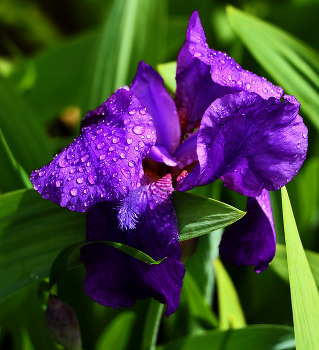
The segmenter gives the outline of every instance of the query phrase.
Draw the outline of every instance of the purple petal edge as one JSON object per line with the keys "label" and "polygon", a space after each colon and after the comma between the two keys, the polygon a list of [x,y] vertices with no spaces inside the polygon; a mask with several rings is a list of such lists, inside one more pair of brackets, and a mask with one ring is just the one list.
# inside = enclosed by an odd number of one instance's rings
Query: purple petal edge
{"label": "purple petal edge", "polygon": [[258,273],[265,270],[274,257],[276,249],[276,238],[269,193],[264,189],[259,197],[253,198],[248,196],[247,203],[247,212],[245,216],[234,224],[230,229],[226,230],[222,237],[219,248],[220,254],[225,260],[238,266],[251,265],[255,266],[254,270]]}
{"label": "purple petal edge", "polygon": [[156,136],[152,119],[145,107],[132,93],[124,89],[118,89],[100,108],[103,118],[98,119],[96,124],[92,123],[90,127],[83,127],[79,136],[50,163],[37,171],[33,171],[31,175],[31,181],[34,187],[43,197],[71,210],[84,212],[93,205],[102,201],[110,201],[119,199],[138,186],[143,175],[142,160],[156,142]]}

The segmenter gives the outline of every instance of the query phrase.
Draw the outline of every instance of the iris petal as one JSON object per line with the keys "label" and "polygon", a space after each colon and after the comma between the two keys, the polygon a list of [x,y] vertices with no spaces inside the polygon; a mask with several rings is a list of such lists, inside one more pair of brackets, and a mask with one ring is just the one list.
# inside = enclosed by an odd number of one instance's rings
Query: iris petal
{"label": "iris petal", "polygon": [[162,77],[150,66],[145,63],[146,62],[140,61],[136,74],[131,86],[131,90],[143,103],[147,108],[150,114],[152,115],[154,124],[156,129],[157,138],[157,142],[165,147],[171,155],[180,142],[180,127],[176,107],[174,102],[164,86]]}
{"label": "iris petal", "polygon": [[264,271],[274,257],[276,248],[276,239],[269,193],[264,189],[259,197],[253,198],[248,196],[247,205],[247,214],[223,234],[219,248],[221,256],[227,261],[238,266],[251,265],[255,265],[255,272]]}
{"label": "iris petal", "polygon": [[147,182],[141,185],[139,200],[134,204],[140,207],[140,214],[135,229],[119,230],[117,222],[117,202],[103,202],[92,207],[87,214],[87,241],[108,240],[127,244],[146,253],[156,260],[168,257],[158,265],[149,265],[131,257],[112,247],[97,243],[86,246],[81,249],[81,259],[88,271],[84,281],[85,292],[101,305],[117,307],[134,305],[136,299],[145,298],[151,296],[167,305],[166,316],[176,311],[179,301],[180,292],[185,271],[184,265],[180,262],[181,252],[179,241],[176,215],[172,202],[172,193],[171,176],[167,175],[155,182]]}
{"label": "iris petal", "polygon": [[192,56],[197,58],[207,65],[211,67],[210,73],[213,81],[223,86],[233,87],[239,90],[242,90],[254,92],[267,99],[272,96],[273,97],[279,98],[283,95],[283,90],[280,86],[275,86],[264,78],[260,77],[253,73],[242,69],[240,65],[236,63],[234,59],[230,57],[225,53],[211,49],[210,50],[207,44],[205,35],[197,10],[192,15],[189,21],[188,34],[189,50]]}
{"label": "iris petal", "polygon": [[81,212],[85,211],[94,204],[103,201],[115,200],[124,196],[130,191],[137,187],[143,175],[142,160],[156,141],[155,131],[151,116],[147,112],[144,105],[130,92],[120,89],[111,96],[101,107],[103,118],[96,121],[86,128],[82,128],[80,135],[50,163],[37,171],[32,171],[31,180],[35,189],[44,197],[64,207]]}
{"label": "iris petal", "polygon": [[285,96],[285,104],[278,99],[272,98],[265,100],[255,93],[242,92],[225,96],[215,101],[205,112],[197,139],[197,151],[199,162],[192,171],[178,185],[178,189],[182,191],[188,190],[198,185],[206,185],[222,177],[225,187],[251,197],[259,196],[263,188],[274,191],[282,187],[296,175],[305,159],[307,150],[307,129],[303,123],[301,118],[298,114],[299,104],[292,96]]}

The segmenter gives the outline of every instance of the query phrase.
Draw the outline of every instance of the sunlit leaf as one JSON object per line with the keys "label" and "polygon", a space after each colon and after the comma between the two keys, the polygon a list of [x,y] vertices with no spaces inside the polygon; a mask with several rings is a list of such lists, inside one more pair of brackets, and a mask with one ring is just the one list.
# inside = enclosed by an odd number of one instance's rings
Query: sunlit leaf
{"label": "sunlit leaf", "polygon": [[165,85],[167,86],[172,93],[174,93],[176,89],[176,80],[175,80],[177,64],[175,60],[174,62],[170,62],[157,65],[157,69],[160,74],[164,80]]}
{"label": "sunlit leaf", "polygon": [[304,251],[300,239],[287,191],[284,186],[281,190],[282,197],[283,215],[287,254],[288,269],[291,293],[292,306],[297,350],[314,350],[319,348],[319,294]]}
{"label": "sunlit leaf", "polygon": [[176,211],[180,236],[180,241],[189,239],[206,234],[213,231],[231,224],[240,219],[246,213],[231,206],[213,199],[189,193],[184,193],[176,191],[174,193],[174,207]]}
{"label": "sunlit leaf", "polygon": [[231,6],[227,6],[227,16],[232,27],[255,58],[273,78],[274,80],[284,88],[285,92],[296,97],[301,104],[301,107],[315,127],[319,130],[319,53],[302,42],[277,27],[258,18],[234,8]]}
{"label": "sunlit leaf", "polygon": [[198,349],[203,350],[264,350],[276,349],[281,350],[290,349],[294,349],[294,336],[292,327],[273,325],[255,325],[239,329],[219,330],[206,331],[199,334],[185,336],[175,341],[159,345],[156,350],[194,350]]}
{"label": "sunlit leaf", "polygon": [[118,315],[110,322],[101,335],[97,341],[94,350],[123,350],[127,348],[135,319],[136,319],[136,313],[132,311],[124,311]]}

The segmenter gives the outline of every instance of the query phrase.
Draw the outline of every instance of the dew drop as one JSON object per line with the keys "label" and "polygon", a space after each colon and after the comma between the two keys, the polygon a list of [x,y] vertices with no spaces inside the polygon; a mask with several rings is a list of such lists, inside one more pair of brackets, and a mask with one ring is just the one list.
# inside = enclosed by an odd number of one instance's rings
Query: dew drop
{"label": "dew drop", "polygon": [[73,188],[70,190],[70,194],[73,196],[76,196],[78,191],[77,188]]}
{"label": "dew drop", "polygon": [[76,206],[72,204],[68,204],[70,205],[67,205],[67,208],[72,211],[75,211],[76,210]]}
{"label": "dew drop", "polygon": [[126,155],[124,154],[126,153],[121,153],[120,156],[123,160],[124,159]]}
{"label": "dew drop", "polygon": [[164,219],[162,220],[166,222],[170,219],[171,215],[168,213],[166,213],[167,214],[164,214],[162,219]]}
{"label": "dew drop", "polygon": [[65,160],[61,159],[60,161],[59,159],[59,166],[63,168],[68,166],[68,164]]}
{"label": "dew drop", "polygon": [[136,114],[136,110],[135,109],[131,109],[129,112],[130,115],[135,115]]}
{"label": "dew drop", "polygon": [[102,142],[100,143],[98,143],[96,147],[98,148],[96,149],[100,149],[99,150],[103,148],[104,146],[105,148],[105,144]]}
{"label": "dew drop", "polygon": [[88,179],[89,183],[93,185],[95,185],[98,181],[98,176],[91,173],[90,175],[89,173]]}
{"label": "dew drop", "polygon": [[146,108],[141,108],[139,111],[139,112],[141,115],[145,115],[147,111],[146,112]]}
{"label": "dew drop", "polygon": [[303,134],[303,136],[302,134],[303,138],[307,139],[305,138],[307,138],[307,134]]}
{"label": "dew drop", "polygon": [[113,137],[112,139],[112,143],[116,144],[119,143],[120,139],[117,137]]}
{"label": "dew drop", "polygon": [[133,140],[132,138],[128,138],[127,140],[127,144],[132,144]]}
{"label": "dew drop", "polygon": [[99,159],[102,161],[103,160],[107,157],[105,156],[107,155],[104,154],[100,155]]}
{"label": "dew drop", "polygon": [[40,177],[44,176],[45,175],[45,171],[43,170],[38,173]]}
{"label": "dew drop", "polygon": [[76,181],[78,184],[82,184],[84,182],[84,178],[82,177],[80,177],[76,179]]}
{"label": "dew drop", "polygon": [[89,158],[89,155],[87,154],[85,154],[81,159],[81,160],[84,164]]}
{"label": "dew drop", "polygon": [[168,228],[172,225],[168,222],[166,222],[164,225],[165,228]]}
{"label": "dew drop", "polygon": [[124,120],[124,124],[127,125],[129,125],[131,121],[130,122],[130,118],[129,120],[128,118]]}
{"label": "dew drop", "polygon": [[59,180],[57,180],[55,184],[58,189],[61,185],[61,181]]}
{"label": "dew drop", "polygon": [[108,152],[111,152],[115,150],[115,147],[114,146],[110,146],[108,150],[110,151]]}
{"label": "dew drop", "polygon": [[135,125],[132,130],[133,130],[134,133],[138,135],[140,135],[144,133],[145,131],[145,129],[143,125]]}
{"label": "dew drop", "polygon": [[121,166],[121,171],[124,177],[128,179],[132,176],[131,175],[130,172],[126,169],[122,167]]}
{"label": "dew drop", "polygon": [[134,163],[130,161],[129,164],[128,162],[129,167],[133,168],[134,167]]}

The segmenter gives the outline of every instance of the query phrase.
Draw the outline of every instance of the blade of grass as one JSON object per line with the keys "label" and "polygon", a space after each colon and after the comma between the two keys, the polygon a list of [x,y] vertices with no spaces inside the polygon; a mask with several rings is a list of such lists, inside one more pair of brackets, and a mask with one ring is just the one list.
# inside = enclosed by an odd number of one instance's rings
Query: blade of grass
{"label": "blade of grass", "polygon": [[319,348],[319,294],[312,274],[301,242],[291,206],[287,190],[284,186],[281,190],[282,199],[283,215],[286,244],[289,277],[291,293],[293,316],[297,350],[314,350]]}

